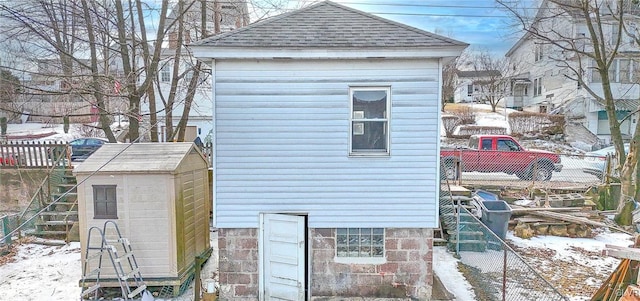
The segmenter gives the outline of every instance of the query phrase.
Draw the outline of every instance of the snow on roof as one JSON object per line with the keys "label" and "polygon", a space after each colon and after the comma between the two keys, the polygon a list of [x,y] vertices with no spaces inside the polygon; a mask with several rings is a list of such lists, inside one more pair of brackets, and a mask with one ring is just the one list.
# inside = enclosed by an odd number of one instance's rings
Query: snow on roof
{"label": "snow on roof", "polygon": [[101,172],[116,172],[120,173],[139,172],[171,172],[177,169],[179,165],[185,157],[193,151],[199,152],[194,146],[193,142],[177,142],[175,143],[134,143],[130,144],[116,143],[111,143],[105,144],[83,162],[74,168],[74,173],[78,174],[87,173],[91,173],[97,170]]}

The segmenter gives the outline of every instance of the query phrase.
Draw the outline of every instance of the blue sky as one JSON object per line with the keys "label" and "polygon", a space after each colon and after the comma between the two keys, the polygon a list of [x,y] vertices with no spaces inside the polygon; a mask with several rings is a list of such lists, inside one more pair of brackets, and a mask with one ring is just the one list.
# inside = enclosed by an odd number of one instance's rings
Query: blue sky
{"label": "blue sky", "polygon": [[450,0],[446,1],[440,0],[333,0],[344,5],[351,7],[428,31],[437,33],[470,44],[471,50],[487,50],[498,55],[504,55],[509,48],[514,44],[521,34],[509,25],[514,22],[506,12],[498,8],[494,0]]}

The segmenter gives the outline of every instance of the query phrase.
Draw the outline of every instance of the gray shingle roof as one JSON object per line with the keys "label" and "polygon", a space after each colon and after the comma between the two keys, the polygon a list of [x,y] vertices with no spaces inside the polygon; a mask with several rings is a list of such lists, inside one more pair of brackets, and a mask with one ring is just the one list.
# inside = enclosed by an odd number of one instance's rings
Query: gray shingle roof
{"label": "gray shingle roof", "polygon": [[286,48],[288,47],[305,48],[334,48],[387,47],[391,48],[459,46],[466,46],[467,44],[422,30],[331,2],[326,1],[305,8],[273,17],[227,33],[211,37],[195,43],[194,45],[201,45],[223,47]]}
{"label": "gray shingle roof", "polygon": [[459,77],[464,78],[468,78],[489,77],[497,77],[501,76],[501,72],[498,70],[483,70],[467,71],[457,70],[456,73]]}

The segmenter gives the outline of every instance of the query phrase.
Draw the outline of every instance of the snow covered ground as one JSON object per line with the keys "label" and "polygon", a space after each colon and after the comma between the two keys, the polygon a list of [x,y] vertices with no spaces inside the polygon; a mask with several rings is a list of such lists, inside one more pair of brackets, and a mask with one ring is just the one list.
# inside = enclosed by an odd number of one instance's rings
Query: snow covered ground
{"label": "snow covered ground", "polygon": [[[68,245],[58,246],[47,246],[33,243],[15,244],[15,253],[8,262],[4,263],[9,257],[5,257],[0,262],[0,300],[64,301],[78,299],[80,295],[79,281],[81,277],[80,244],[73,242]],[[558,276],[568,278],[583,277],[585,285],[579,290],[572,291],[570,286],[562,290],[572,301],[589,300],[590,296],[618,265],[619,259],[597,255],[605,248],[605,244],[628,246],[632,243],[631,236],[625,234],[604,232],[592,238],[567,238],[551,236],[540,236],[526,240],[513,236],[510,231],[506,237],[520,250],[531,265],[535,266],[546,276],[557,277],[548,273],[566,273]],[[473,289],[458,269],[458,260],[443,247],[435,247],[433,255],[434,271],[448,290],[455,295],[457,301],[472,301],[476,299]],[[193,291],[189,290],[183,296],[172,300],[193,300]],[[211,265],[209,273],[216,268]]]}

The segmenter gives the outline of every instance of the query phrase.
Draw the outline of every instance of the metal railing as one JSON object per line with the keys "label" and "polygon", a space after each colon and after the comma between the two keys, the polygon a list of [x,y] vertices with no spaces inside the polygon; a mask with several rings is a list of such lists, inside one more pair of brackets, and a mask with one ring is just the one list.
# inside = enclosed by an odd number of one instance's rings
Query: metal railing
{"label": "metal railing", "polygon": [[18,214],[16,213],[14,214],[6,214],[0,216],[0,237],[4,237],[4,239],[0,240],[0,247],[11,244],[12,242],[12,236],[8,234],[17,226],[18,222]]}

